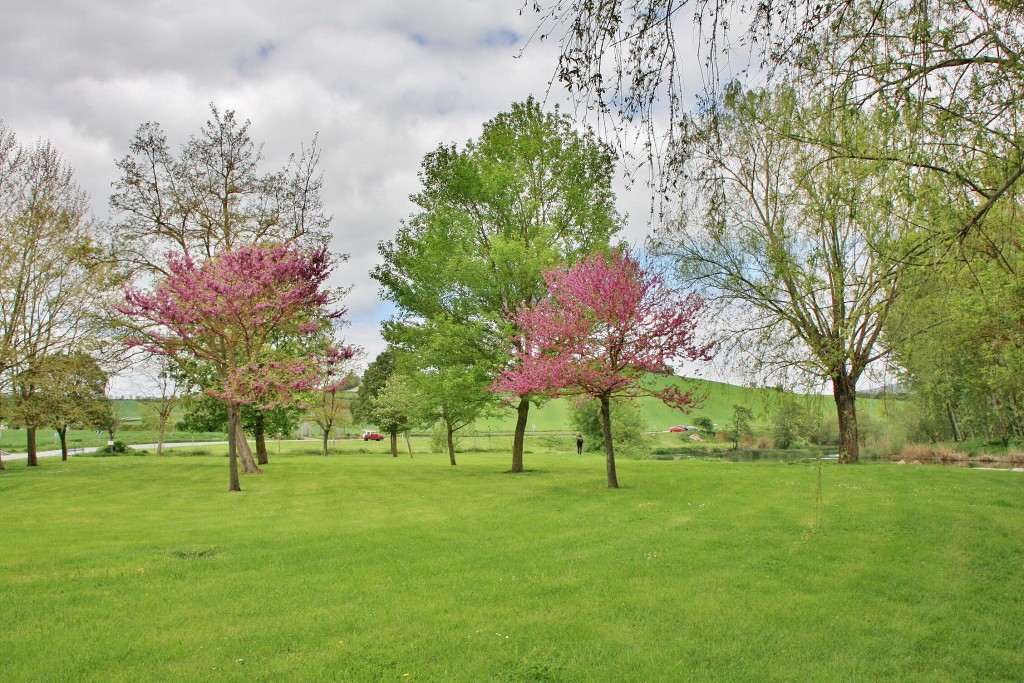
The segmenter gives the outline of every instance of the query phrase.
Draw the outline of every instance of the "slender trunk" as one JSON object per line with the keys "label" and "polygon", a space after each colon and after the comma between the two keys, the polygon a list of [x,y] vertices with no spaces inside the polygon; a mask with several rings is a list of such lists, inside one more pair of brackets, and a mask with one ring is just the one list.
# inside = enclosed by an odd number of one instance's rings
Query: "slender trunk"
{"label": "slender trunk", "polygon": [[963,441],[963,436],[959,428],[955,412],[951,403],[947,402],[947,410],[951,425],[953,437],[955,442],[959,442]]}
{"label": "slender trunk", "polygon": [[156,452],[156,456],[162,456],[168,415],[161,413],[158,422],[158,436]]}
{"label": "slender trunk", "polygon": [[242,474],[258,474],[262,472],[255,461],[252,451],[247,441],[242,423],[239,408],[239,413],[237,417],[236,434],[234,440],[236,443],[237,453],[242,466]]}
{"label": "slender trunk", "polygon": [[68,461],[67,434],[68,425],[64,425],[57,430],[59,435],[60,443],[61,443],[62,461]]}
{"label": "slender trunk", "polygon": [[36,441],[36,427],[26,427],[27,449],[27,466],[38,466],[38,459]]}
{"label": "slender trunk", "polygon": [[1009,431],[1000,404],[995,392],[993,391],[990,396],[993,410],[997,420],[1000,432],[999,436],[1002,441],[1004,446],[1008,445]]}
{"label": "slender trunk", "polygon": [[398,434],[397,429],[391,429],[390,432],[390,441],[391,453],[394,458],[398,458]]}
{"label": "slender trunk", "polygon": [[520,403],[517,407],[517,420],[514,434],[511,473],[517,473],[523,472],[523,458],[524,444],[530,404],[528,397],[521,397]]}
{"label": "slender trunk", "polygon": [[328,456],[329,434],[329,429],[324,429],[322,439],[322,454],[325,458]]}
{"label": "slender trunk", "polygon": [[1022,428],[1022,424],[1020,412],[1017,399],[1015,392],[1011,390],[1009,394],[1009,401],[1012,413],[1012,428],[1014,436],[1019,438],[1024,436],[1024,428]]}
{"label": "slender trunk", "polygon": [[229,460],[229,491],[241,491],[239,477],[236,438],[236,434],[239,430],[238,406],[233,404],[228,406],[228,415],[229,419],[228,432]]}
{"label": "slender trunk", "polygon": [[257,464],[264,465],[269,463],[265,434],[265,418],[262,412],[257,415],[254,428],[254,434],[256,446]]}
{"label": "slender trunk", "polygon": [[410,459],[414,458],[411,448],[411,443],[408,430],[404,434]]}
{"label": "slender trunk", "polygon": [[4,470],[5,468],[4,464],[2,459],[3,451],[4,450],[0,449],[0,470]]}
{"label": "slender trunk", "polygon": [[447,431],[447,443],[451,466],[456,466],[456,459],[455,454],[453,434],[453,430],[450,425],[446,425]]}
{"label": "slender trunk", "polygon": [[600,408],[602,423],[602,430],[606,455],[606,465],[608,484],[608,488],[618,488],[616,469],[615,465],[610,416],[610,398],[607,396],[603,396],[599,399],[601,404]]}
{"label": "slender trunk", "polygon": [[832,377],[834,397],[837,409],[840,443],[839,464],[855,463],[859,461],[859,449],[856,407],[856,382],[846,374]]}

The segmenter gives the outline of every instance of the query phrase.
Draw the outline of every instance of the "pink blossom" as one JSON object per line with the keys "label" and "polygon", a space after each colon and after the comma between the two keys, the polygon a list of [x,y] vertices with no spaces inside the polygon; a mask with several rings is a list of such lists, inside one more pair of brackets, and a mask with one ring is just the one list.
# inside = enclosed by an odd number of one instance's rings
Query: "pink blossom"
{"label": "pink blossom", "polygon": [[119,310],[133,321],[136,331],[127,344],[182,360],[213,364],[219,375],[217,384],[205,387],[208,393],[231,403],[269,406],[284,403],[296,392],[307,389],[319,381],[325,367],[351,357],[353,350],[346,347],[331,347],[321,355],[283,356],[274,349],[273,340],[282,336],[302,337],[318,332],[324,324],[345,314],[342,309],[331,310],[335,296],[323,287],[331,271],[330,257],[326,249],[307,251],[283,244],[247,246],[222,253],[200,264],[187,255],[169,255],[168,275],[148,291],[129,289]]}
{"label": "pink blossom", "polygon": [[543,393],[555,396],[569,394],[597,397],[652,395],[686,412],[694,406],[694,397],[674,387],[659,389],[650,386],[651,375],[666,375],[669,364],[685,360],[710,360],[713,346],[697,342],[695,334],[697,323],[705,302],[695,294],[681,296],[667,289],[659,275],[647,273],[626,253],[616,251],[607,256],[597,254],[567,269],[554,269],[544,274],[549,296],[533,306],[520,309],[511,318],[520,332],[514,366],[500,373],[493,385],[494,390],[520,395]]}

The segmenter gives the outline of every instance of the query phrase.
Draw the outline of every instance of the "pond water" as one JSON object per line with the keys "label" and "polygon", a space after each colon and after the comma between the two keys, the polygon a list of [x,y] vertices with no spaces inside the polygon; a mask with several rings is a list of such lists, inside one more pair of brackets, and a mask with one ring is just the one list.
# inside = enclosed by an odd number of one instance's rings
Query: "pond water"
{"label": "pond water", "polygon": [[[803,452],[789,454],[784,452],[747,452],[741,451],[717,454],[687,455],[672,455],[672,459],[694,458],[713,459],[729,462],[816,462],[818,458]],[[888,458],[869,458],[861,457],[861,462],[885,462],[902,465],[926,465],[963,468],[1019,471],[1024,472],[1024,464],[999,461],[921,459],[905,461]],[[839,455],[834,453],[822,455],[819,459],[823,462],[838,462]]]}

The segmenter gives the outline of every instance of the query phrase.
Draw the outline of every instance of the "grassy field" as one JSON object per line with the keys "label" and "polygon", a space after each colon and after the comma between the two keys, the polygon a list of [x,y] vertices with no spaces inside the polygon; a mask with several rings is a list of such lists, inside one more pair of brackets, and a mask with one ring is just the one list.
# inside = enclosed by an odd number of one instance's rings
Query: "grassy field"
{"label": "grassy field", "polygon": [[[68,445],[69,451],[80,448],[106,446],[109,438],[106,431],[96,434],[96,430],[68,430]],[[11,453],[25,453],[27,446],[26,433],[24,429],[9,429],[3,429],[0,438],[0,448]],[[218,441],[226,439],[223,433],[193,433],[168,430],[165,434],[165,443],[201,441]],[[131,444],[151,444],[157,442],[157,434],[155,430],[121,430],[116,433],[116,440]],[[52,451],[61,449],[59,438],[52,429],[38,429],[36,442],[38,451]]]}
{"label": "grassy field", "polygon": [[[752,411],[754,424],[762,428],[770,422],[769,412],[779,393],[770,389],[744,387],[704,380],[684,380],[677,378],[671,381],[685,390],[692,390],[704,398],[703,402],[689,414],[683,414],[652,398],[639,399],[639,404],[648,421],[649,429],[657,431],[665,430],[675,424],[690,425],[697,417],[707,417],[721,429],[726,429],[733,419],[734,405],[744,406]],[[569,410],[575,399],[556,399],[539,407],[531,407],[529,429],[540,432],[570,430]],[[515,411],[510,409],[497,416],[477,423],[477,430],[511,431],[515,424]],[[804,395],[803,400],[830,420],[835,421],[835,405],[831,395]],[[882,399],[862,398],[858,400],[858,411],[881,420],[887,404]]]}
{"label": "grassy field", "polygon": [[734,464],[705,460],[623,460],[618,467],[622,490],[606,490],[601,456],[566,456],[567,445],[553,438],[531,441],[526,474],[509,476],[507,452],[462,453],[456,468],[442,455],[388,458],[385,444],[339,443],[329,458],[314,456],[316,443],[281,444],[263,475],[245,477],[242,494],[227,494],[227,463],[215,446],[210,455],[87,457],[0,472],[4,519],[0,555],[0,619],[5,635],[0,676],[2,681],[874,681],[1019,681],[1024,666],[1024,476],[1018,473],[874,464],[821,467],[822,525],[816,525],[816,464]]}

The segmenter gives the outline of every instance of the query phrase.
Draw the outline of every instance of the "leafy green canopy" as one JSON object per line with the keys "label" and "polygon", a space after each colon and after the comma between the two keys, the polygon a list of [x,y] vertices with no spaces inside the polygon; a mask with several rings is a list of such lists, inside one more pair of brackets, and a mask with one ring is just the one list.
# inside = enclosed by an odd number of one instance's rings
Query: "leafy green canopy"
{"label": "leafy green canopy", "polygon": [[[443,144],[424,158],[420,175],[423,189],[412,197],[418,209],[392,240],[378,245],[384,262],[370,274],[381,284],[383,295],[395,303],[399,313],[384,325],[384,337],[391,345],[416,357],[424,356],[426,347],[454,347],[451,336],[457,328],[458,354],[436,361],[436,368],[480,368],[480,374],[457,371],[485,388],[496,371],[507,364],[515,351],[515,330],[506,319],[506,313],[536,302],[545,292],[542,272],[561,263],[572,263],[593,252],[607,248],[620,223],[612,188],[615,157],[589,130],[578,130],[567,116],[544,112],[532,97],[484,124],[482,135],[461,148]],[[529,402],[522,396],[513,447],[513,471],[522,471],[522,447]],[[418,363],[426,371],[432,363]]]}
{"label": "leafy green canopy", "polygon": [[384,295],[398,305],[399,313],[385,328],[385,338],[399,346],[414,348],[425,323],[446,320],[469,328],[467,344],[486,365],[501,365],[510,353],[505,327],[505,312],[536,300],[545,292],[541,271],[564,261],[570,262],[605,246],[620,226],[611,185],[614,168],[613,154],[588,131],[578,132],[567,117],[543,111],[532,98],[485,124],[481,137],[461,149],[443,144],[424,158],[420,175],[423,189],[412,198],[419,209],[391,241],[378,245],[385,262],[371,273],[381,285]]}

